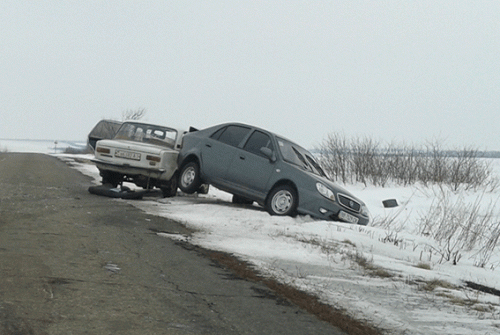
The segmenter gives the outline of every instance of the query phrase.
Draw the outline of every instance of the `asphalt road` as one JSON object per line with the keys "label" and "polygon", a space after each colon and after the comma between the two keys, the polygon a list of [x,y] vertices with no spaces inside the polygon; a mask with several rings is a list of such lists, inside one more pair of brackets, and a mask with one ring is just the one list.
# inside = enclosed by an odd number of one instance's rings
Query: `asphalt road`
{"label": "asphalt road", "polygon": [[291,304],[275,298],[268,288],[257,283],[237,278],[229,271],[217,265],[197,248],[159,236],[155,232],[190,234],[184,226],[163,218],[145,214],[124,201],[93,195],[86,191],[91,184],[90,179],[54,157],[38,154],[0,153],[0,335],[49,334],[299,334],[341,334],[338,330]]}

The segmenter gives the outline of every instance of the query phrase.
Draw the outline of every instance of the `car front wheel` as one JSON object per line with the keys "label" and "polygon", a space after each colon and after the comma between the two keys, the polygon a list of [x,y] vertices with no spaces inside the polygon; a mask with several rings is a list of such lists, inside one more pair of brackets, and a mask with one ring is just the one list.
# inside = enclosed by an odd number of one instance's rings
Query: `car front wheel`
{"label": "car front wheel", "polygon": [[266,206],[267,211],[272,215],[286,216],[287,215],[294,216],[296,211],[297,203],[298,198],[295,189],[288,185],[280,185],[272,189],[267,199]]}
{"label": "car front wheel", "polygon": [[200,188],[201,184],[200,174],[199,170],[199,166],[197,162],[190,162],[183,166],[180,174],[179,187],[184,193],[191,194],[195,192]]}

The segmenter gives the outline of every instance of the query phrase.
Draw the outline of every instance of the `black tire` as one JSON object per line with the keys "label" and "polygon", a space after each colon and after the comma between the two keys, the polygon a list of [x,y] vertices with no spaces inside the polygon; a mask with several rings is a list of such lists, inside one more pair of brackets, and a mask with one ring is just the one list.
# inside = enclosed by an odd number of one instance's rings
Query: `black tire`
{"label": "black tire", "polygon": [[177,196],[175,195],[177,194],[178,182],[178,175],[176,174],[174,174],[170,180],[169,183],[161,187],[162,193],[164,198]]}
{"label": "black tire", "polygon": [[232,203],[235,204],[252,205],[254,201],[244,197],[234,194],[232,198]]}
{"label": "black tire", "polygon": [[200,178],[199,165],[197,162],[190,162],[182,167],[179,178],[179,187],[184,193],[191,194],[197,191],[200,187],[202,183]]}
{"label": "black tire", "polygon": [[296,209],[298,201],[298,197],[296,192],[294,188],[288,185],[278,185],[270,191],[266,201],[266,209],[271,215],[284,216],[296,216]]}
{"label": "black tire", "polygon": [[115,188],[123,181],[123,177],[121,174],[113,172],[107,171],[102,171],[101,173],[102,179],[102,183],[103,185],[108,184]]}
{"label": "black tire", "polygon": [[210,186],[209,184],[202,184],[198,189],[196,192],[199,194],[208,194]]}

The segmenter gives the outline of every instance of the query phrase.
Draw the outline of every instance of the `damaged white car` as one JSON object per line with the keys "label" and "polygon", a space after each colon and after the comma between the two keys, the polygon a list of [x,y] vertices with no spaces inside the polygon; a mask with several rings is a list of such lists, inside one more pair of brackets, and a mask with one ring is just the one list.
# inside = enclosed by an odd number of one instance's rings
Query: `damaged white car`
{"label": "damaged white car", "polygon": [[97,141],[95,148],[95,157],[93,161],[99,169],[103,184],[108,184],[115,188],[125,182],[130,182],[145,189],[160,188],[164,197],[171,197],[176,195],[178,183],[177,161],[183,135],[187,132],[179,129],[133,121],[123,122],[113,139],[105,139]]}

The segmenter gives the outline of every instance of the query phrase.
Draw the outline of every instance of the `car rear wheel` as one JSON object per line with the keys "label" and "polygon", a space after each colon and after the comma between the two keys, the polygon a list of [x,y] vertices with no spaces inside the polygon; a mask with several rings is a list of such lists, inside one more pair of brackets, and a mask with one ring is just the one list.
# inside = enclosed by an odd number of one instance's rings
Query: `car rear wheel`
{"label": "car rear wheel", "polygon": [[297,203],[297,195],[295,189],[288,185],[277,185],[269,194],[266,204],[266,210],[272,215],[285,216],[287,215],[294,216],[296,211]]}
{"label": "car rear wheel", "polygon": [[191,194],[195,192],[200,188],[201,184],[200,174],[199,170],[199,166],[197,162],[190,162],[183,166],[180,174],[179,187],[184,193]]}
{"label": "car rear wheel", "polygon": [[253,204],[254,201],[250,199],[237,195],[233,195],[232,199],[232,203],[237,204],[249,205]]}
{"label": "car rear wheel", "polygon": [[177,174],[174,174],[167,185],[162,186],[161,188],[163,196],[164,197],[173,197],[177,194],[178,182],[178,178]]}
{"label": "car rear wheel", "polygon": [[109,171],[103,171],[101,172],[102,180],[102,184],[109,184],[116,188],[123,180],[123,176],[121,174]]}

